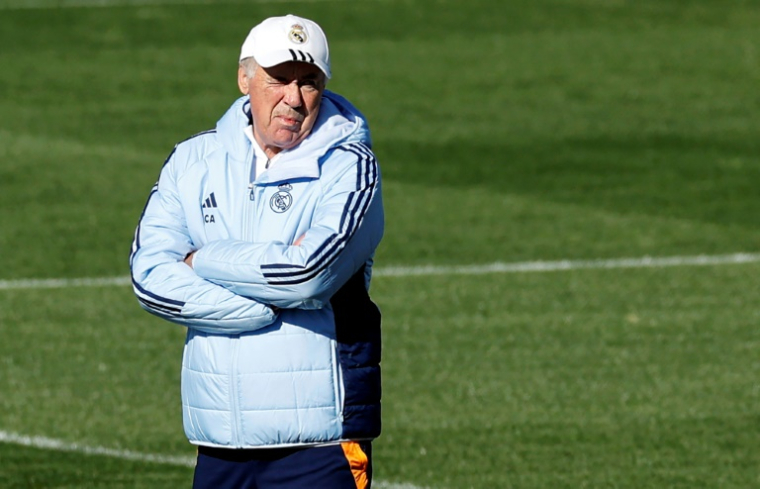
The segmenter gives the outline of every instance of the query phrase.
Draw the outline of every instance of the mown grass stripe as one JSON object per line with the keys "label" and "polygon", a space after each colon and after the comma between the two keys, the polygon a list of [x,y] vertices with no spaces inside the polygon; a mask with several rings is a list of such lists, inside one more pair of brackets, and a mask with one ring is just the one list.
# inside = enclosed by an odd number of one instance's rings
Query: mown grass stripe
{"label": "mown grass stripe", "polygon": [[[661,257],[651,257],[608,259],[579,260],[539,261],[508,263],[498,262],[481,265],[391,267],[376,268],[373,272],[374,277],[402,277],[436,275],[472,275],[510,273],[527,273],[565,271],[585,269],[657,268],[681,266],[701,266],[760,262],[760,253],[737,253],[725,255],[708,255]],[[0,290],[69,288],[74,287],[96,287],[129,285],[131,281],[129,277],[102,277],[97,278],[0,280]]]}
{"label": "mown grass stripe", "polygon": [[[77,453],[88,455],[103,456],[132,461],[189,467],[195,467],[195,457],[189,456],[178,456],[144,453],[127,450],[120,450],[97,446],[91,446],[39,436],[28,436],[0,430],[0,443],[5,443],[19,445],[34,448]],[[428,489],[408,483],[395,483],[378,481],[373,483],[373,487],[380,489]]]}
{"label": "mown grass stripe", "polygon": [[215,0],[8,0],[4,2],[0,1],[0,10],[33,10],[73,8],[110,7],[138,7],[182,5],[195,5],[246,4],[256,3],[260,4],[293,3],[312,3],[345,2],[350,0],[226,0],[222,2]]}

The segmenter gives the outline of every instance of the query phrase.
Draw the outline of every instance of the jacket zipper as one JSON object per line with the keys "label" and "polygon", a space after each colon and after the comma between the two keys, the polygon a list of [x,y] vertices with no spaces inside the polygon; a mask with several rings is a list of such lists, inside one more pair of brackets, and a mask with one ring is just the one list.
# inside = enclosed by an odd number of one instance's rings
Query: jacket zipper
{"label": "jacket zipper", "polygon": [[235,335],[229,339],[232,343],[232,350],[230,381],[230,385],[232,417],[233,424],[232,429],[231,443],[232,447],[239,447],[241,438],[240,427],[240,411],[238,387],[238,363],[239,341],[239,335]]}
{"label": "jacket zipper", "polygon": [[[255,210],[255,195],[254,191],[255,187],[255,180],[256,166],[255,158],[252,148],[251,150],[251,154],[248,159],[249,171],[249,182],[247,186],[247,198],[243,201],[242,229],[243,231],[241,239],[253,242],[253,229],[250,209],[253,207]],[[255,217],[255,212],[253,214]]]}
{"label": "jacket zipper", "polygon": [[333,370],[333,378],[335,402],[335,414],[341,423],[345,420],[343,418],[344,390],[342,368],[339,359],[338,345],[336,340],[331,340],[331,362]]}
{"label": "jacket zipper", "polygon": [[[240,430],[241,423],[240,418],[241,414],[240,407],[238,381],[238,363],[240,335],[235,335],[230,338],[232,349],[230,372],[230,405],[232,420],[231,446],[236,447],[240,446],[241,435]],[[249,171],[249,180],[247,196],[243,202],[242,225],[242,240],[253,241],[252,231],[254,226],[251,223],[251,208],[255,207],[254,190],[255,168],[255,162],[252,150],[248,159]]]}
{"label": "jacket zipper", "polygon": [[[249,230],[245,237],[251,242],[256,242],[257,236],[257,226],[254,224],[260,222],[260,211],[261,206],[258,204],[265,189],[263,185],[257,185],[256,180],[256,165],[254,160],[251,168],[248,188],[249,204],[247,207],[252,209],[252,214],[248,214],[246,217],[248,229]],[[268,169],[272,159],[268,159],[265,165],[265,169]]]}

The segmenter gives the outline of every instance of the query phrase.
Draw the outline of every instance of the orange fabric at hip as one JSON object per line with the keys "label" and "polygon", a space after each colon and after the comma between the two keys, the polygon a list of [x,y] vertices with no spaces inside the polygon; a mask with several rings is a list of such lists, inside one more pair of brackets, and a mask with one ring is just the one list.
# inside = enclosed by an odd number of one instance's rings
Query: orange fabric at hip
{"label": "orange fabric at hip", "polygon": [[356,482],[357,489],[367,489],[369,482],[367,471],[368,471],[368,458],[357,442],[344,442],[340,444],[348,461],[353,475]]}

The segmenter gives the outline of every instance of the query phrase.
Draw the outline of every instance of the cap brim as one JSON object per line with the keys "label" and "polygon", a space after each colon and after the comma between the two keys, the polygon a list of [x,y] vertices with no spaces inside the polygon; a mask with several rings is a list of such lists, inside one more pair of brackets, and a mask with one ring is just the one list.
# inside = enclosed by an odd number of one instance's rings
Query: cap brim
{"label": "cap brim", "polygon": [[303,62],[316,65],[326,76],[329,80],[331,76],[330,68],[306,51],[294,49],[288,49],[286,50],[272,51],[265,54],[258,55],[254,54],[254,58],[261,67],[268,68],[286,62]]}

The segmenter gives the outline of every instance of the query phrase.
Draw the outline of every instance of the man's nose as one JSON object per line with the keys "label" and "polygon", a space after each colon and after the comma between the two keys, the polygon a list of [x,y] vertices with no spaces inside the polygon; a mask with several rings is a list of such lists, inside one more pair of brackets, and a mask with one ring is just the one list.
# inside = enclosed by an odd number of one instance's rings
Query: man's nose
{"label": "man's nose", "polygon": [[302,101],[301,91],[297,81],[293,81],[285,86],[285,95],[284,100],[290,107],[297,108],[302,105]]}

